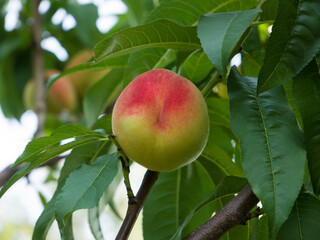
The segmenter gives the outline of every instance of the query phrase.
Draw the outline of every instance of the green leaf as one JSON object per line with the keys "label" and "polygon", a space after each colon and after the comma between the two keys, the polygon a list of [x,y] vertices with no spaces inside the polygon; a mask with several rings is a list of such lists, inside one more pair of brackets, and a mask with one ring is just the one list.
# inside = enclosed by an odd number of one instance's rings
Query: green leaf
{"label": "green leaf", "polygon": [[185,218],[184,222],[180,225],[176,233],[172,236],[170,240],[178,240],[182,239],[182,234],[183,230],[185,227],[190,221],[195,214],[197,212],[206,205],[212,201],[226,197],[232,196],[232,197],[239,192],[247,185],[247,180],[243,178],[235,177],[231,176],[227,176],[218,184],[210,194],[209,197],[195,208],[190,211],[189,215]]}
{"label": "green leaf", "polygon": [[[52,224],[55,219],[55,205],[57,197],[60,193],[61,189],[65,182],[65,179],[59,183],[57,188],[53,196],[44,209],[41,215],[38,219],[35,225],[33,233],[32,240],[43,240],[47,239],[47,235],[50,228]],[[70,220],[67,225],[63,226],[59,226],[60,233],[61,235],[61,239],[70,240],[68,239],[72,240],[73,238],[72,225]]]}
{"label": "green leaf", "polygon": [[[24,162],[29,162],[34,161],[34,159],[44,153],[45,149],[48,152],[52,150],[51,148],[56,148],[57,144],[64,140],[79,137],[87,137],[89,136],[102,138],[105,137],[103,134],[91,130],[76,124],[68,124],[60,127],[51,134],[51,136],[42,137],[29,142],[24,151],[17,159],[15,163],[14,163],[12,167],[15,167],[19,165]],[[62,147],[63,146],[58,146],[58,148]],[[65,151],[61,152],[62,153]]]}
{"label": "green leaf", "polygon": [[182,76],[183,76],[196,84],[199,83],[207,77],[213,68],[214,67],[207,56],[203,51],[198,51],[196,52],[195,52],[186,59],[182,66]]}
{"label": "green leaf", "polygon": [[80,168],[71,173],[69,177],[67,178],[66,183],[62,189],[62,191],[58,196],[55,208],[56,208],[56,215],[58,221],[66,221],[71,213],[79,209],[90,208],[96,206],[99,200],[103,193],[112,181],[116,174],[118,165],[117,162],[117,154],[110,155],[105,155],[98,158],[94,161],[92,165],[83,164]]}
{"label": "green leaf", "polygon": [[55,218],[55,208],[54,208],[57,195],[59,191],[59,186],[51,199],[47,204],[44,209],[37,221],[34,228],[33,233],[32,240],[45,240],[47,236],[49,230]]}
{"label": "green leaf", "polygon": [[123,87],[126,87],[134,78],[143,73],[148,71],[160,68],[164,68],[175,60],[176,52],[170,49],[167,50],[158,48],[149,48],[130,54],[127,67],[123,79]]}
{"label": "green leaf", "polygon": [[279,0],[266,0],[263,4],[261,8],[262,10],[262,12],[260,16],[262,21],[269,20],[273,20],[275,19],[277,15],[278,9]]}
{"label": "green leaf", "polygon": [[72,217],[70,217],[67,222],[66,224],[62,224],[58,222],[59,231],[60,231],[61,240],[74,240],[72,224]]}
{"label": "green leaf", "polygon": [[91,231],[95,239],[96,240],[104,240],[104,237],[101,228],[99,218],[100,216],[99,207],[98,205],[92,208],[88,209],[88,220]]}
{"label": "green leaf", "polygon": [[259,50],[251,53],[250,54],[243,51],[241,52],[242,56],[242,68],[243,74],[244,76],[253,77],[258,77],[259,75],[260,70],[263,64],[263,59],[264,61],[265,54],[264,50]]}
{"label": "green leaf", "polygon": [[[262,50],[263,46],[263,42],[261,38],[261,32],[262,32],[260,28],[261,25],[257,26],[252,26],[250,32],[246,38],[243,42],[241,46],[243,51],[241,51],[241,53],[244,51],[247,52],[251,54],[255,51]],[[269,39],[269,36],[268,37]]]}
{"label": "green leaf", "polygon": [[266,216],[265,215],[260,218],[259,217],[258,227],[257,236],[257,240],[269,240],[269,233],[268,220]]}
{"label": "green leaf", "polygon": [[320,77],[319,70],[317,62],[314,60],[309,63],[309,65],[302,70],[293,80],[293,92],[296,103],[297,104],[301,114],[304,128],[304,134],[306,143],[308,162],[313,188],[316,194],[320,194],[320,160],[319,162],[320,154]]}
{"label": "green leaf", "polygon": [[111,114],[107,115],[104,115],[98,118],[98,120],[96,121],[92,127],[92,129],[102,129],[104,130],[106,134],[111,133],[112,133],[112,127],[111,118],[112,118]]}
{"label": "green leaf", "polygon": [[31,54],[27,45],[24,49],[19,49],[19,51],[13,53],[8,57],[4,60],[0,60],[0,103],[2,111],[5,116],[9,118],[15,118],[19,120],[25,109],[23,102],[23,90],[26,83],[32,76]]}
{"label": "green leaf", "polygon": [[85,96],[84,101],[84,114],[86,121],[87,126],[90,127],[94,124],[100,114],[102,114],[108,104],[112,103],[120,92],[119,86],[121,86],[121,81],[124,69],[112,69],[109,73],[88,90]]}
{"label": "green leaf", "polygon": [[[188,213],[198,205],[210,192],[213,186],[213,185],[206,173],[204,172],[202,167],[196,163],[192,163],[192,164],[172,172],[161,173],[158,180],[152,189],[145,203],[143,211],[143,234],[145,240],[154,239],[156,235],[157,240],[167,240],[176,232],[180,224],[182,224]],[[207,208],[201,214],[202,223],[211,216],[212,210]],[[185,231],[189,232],[197,226],[191,226],[189,225]]]}
{"label": "green leaf", "polygon": [[[84,164],[89,164],[89,163],[94,161],[95,158],[104,155],[108,154],[109,146],[107,145],[111,142],[109,142],[106,146],[104,142],[93,142],[72,150],[72,152],[67,156],[66,161],[65,161],[60,173],[59,182],[68,177],[71,172],[72,172],[81,165]],[[105,145],[104,148],[102,145]]]}
{"label": "green leaf", "polygon": [[160,20],[158,21],[135,27],[124,29],[105,39],[98,43],[94,48],[95,52],[96,61],[101,61],[108,58],[123,55],[147,48],[153,47],[170,48],[180,50],[193,50],[201,48],[199,40],[197,36],[195,27],[183,27],[167,20]]}
{"label": "green leaf", "polygon": [[89,143],[101,141],[105,141],[105,139],[102,140],[101,138],[93,137],[88,137],[80,139],[79,139],[72,142],[47,149],[35,156],[34,157],[31,161],[25,165],[17,172],[13,175],[3,187],[0,192],[0,197],[2,197],[5,192],[17,181],[24,176],[47,161],[69,150]]}
{"label": "green leaf", "polygon": [[232,159],[234,154],[234,148],[231,142],[233,138],[230,128],[229,117],[229,105],[228,100],[224,99],[213,98],[209,98],[205,101],[207,101],[209,117],[210,121],[210,131],[208,141],[204,150],[200,156],[204,158],[218,166],[222,172],[226,175],[232,175],[240,177],[244,177],[243,171],[234,163]]}
{"label": "green leaf", "polygon": [[293,87],[292,89],[293,84],[293,80],[290,80],[283,85],[287,97],[288,103],[290,107],[296,116],[296,118],[298,125],[300,129],[303,129],[303,124],[301,115],[297,105],[294,98],[293,91]]}
{"label": "green leaf", "polygon": [[73,170],[77,168],[84,163],[89,163],[94,155],[100,156],[106,154],[106,147],[102,149],[100,148],[103,143],[99,142],[93,142],[95,143],[90,143],[83,146],[79,148],[74,149],[67,157],[65,161],[59,177],[58,184],[57,188],[52,198],[46,206],[36,223],[33,234],[33,240],[45,240],[47,233],[51,226],[55,218],[55,208],[57,196],[60,194],[61,190],[65,183],[66,179]]}
{"label": "green leaf", "polygon": [[227,99],[223,99],[214,97],[210,97],[206,99],[210,121],[211,125],[218,125],[223,127],[230,128],[230,123],[229,100]]}
{"label": "green leaf", "polygon": [[231,58],[235,50],[238,51],[235,47],[239,47],[238,44],[247,29],[260,11],[259,9],[252,9],[250,10],[233,12],[219,13],[215,13],[206,15],[201,17],[198,24],[198,34],[203,48],[206,53],[211,61],[215,66],[220,75],[225,76],[227,72],[227,67]]}
{"label": "green leaf", "polygon": [[297,197],[303,182],[306,155],[302,141],[302,137],[296,122],[295,117],[287,103],[285,94],[282,86],[261,94],[257,97],[256,90],[257,78],[241,77],[234,66],[231,70],[228,81],[228,90],[230,101],[231,127],[236,136],[240,139],[241,147],[242,165],[247,178],[256,196],[260,199],[268,217],[270,224],[270,228],[271,238],[274,238],[282,224],[287,218]]}
{"label": "green leaf", "polygon": [[126,56],[115,57],[106,59],[102,61],[97,62],[93,60],[86,63],[81,64],[71,68],[69,68],[65,70],[61,73],[53,76],[48,80],[47,87],[47,91],[52,85],[55,81],[64,76],[75,73],[81,71],[88,70],[95,71],[104,70],[110,68],[123,68],[127,67],[128,55],[124,55]]}
{"label": "green leaf", "polygon": [[224,172],[224,169],[223,169],[213,161],[211,161],[201,156],[198,159],[199,162],[203,167],[208,174],[214,184],[218,184],[224,177],[229,176],[229,174]]}
{"label": "green leaf", "polygon": [[267,45],[264,63],[259,76],[258,87],[258,93],[266,91],[272,88],[283,84],[300,72],[311,60],[316,55],[320,49],[320,32],[318,27],[320,24],[320,2],[313,0],[280,0],[279,4],[277,17],[273,26],[272,33]]}
{"label": "green leaf", "polygon": [[146,20],[148,22],[150,22],[161,19],[167,19],[183,25],[185,26],[196,25],[200,17],[205,14],[219,12],[223,12],[238,11],[250,9],[256,6],[258,2],[257,0],[217,0],[213,1],[203,0],[162,0],[159,6],[150,12],[150,13]]}
{"label": "green leaf", "polygon": [[320,235],[320,201],[316,198],[310,194],[304,193],[305,194],[300,194],[294,206],[288,219],[281,228],[277,237],[278,240],[286,239],[295,240],[307,240],[318,239]]}

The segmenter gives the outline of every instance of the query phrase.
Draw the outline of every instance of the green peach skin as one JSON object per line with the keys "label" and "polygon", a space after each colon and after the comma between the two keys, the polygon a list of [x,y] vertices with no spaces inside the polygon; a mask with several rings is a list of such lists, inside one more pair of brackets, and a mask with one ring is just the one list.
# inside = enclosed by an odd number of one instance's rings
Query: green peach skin
{"label": "green peach skin", "polygon": [[120,95],[115,105],[112,118],[112,125],[113,131],[122,149],[128,157],[147,168],[154,171],[164,172],[174,170],[187,164],[193,161],[200,155],[204,148],[208,138],[209,130],[209,122],[207,106],[201,93],[196,86],[188,80],[168,70],[162,69],[148,71],[134,79],[124,90]]}

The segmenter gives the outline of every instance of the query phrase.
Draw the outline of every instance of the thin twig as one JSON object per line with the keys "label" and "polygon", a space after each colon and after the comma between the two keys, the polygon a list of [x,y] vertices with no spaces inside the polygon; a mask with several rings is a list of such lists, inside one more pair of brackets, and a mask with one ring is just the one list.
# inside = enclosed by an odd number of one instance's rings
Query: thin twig
{"label": "thin twig", "polygon": [[129,236],[134,225],[136,221],[147,197],[152,187],[158,178],[159,174],[159,172],[155,172],[150,170],[148,170],[145,175],[139,190],[136,197],[135,196],[135,201],[130,201],[128,207],[126,215],[121,227],[116,238],[116,240],[124,240],[128,239]]}
{"label": "thin twig", "polygon": [[[11,168],[11,166],[8,166],[1,171],[0,174],[0,188],[4,186],[9,179],[18,171],[24,166],[22,165],[20,165],[14,168]],[[55,165],[57,162],[64,158],[65,157],[56,157],[52,159],[43,164],[38,167],[51,166]]]}
{"label": "thin twig", "polygon": [[135,201],[135,197],[132,190],[130,181],[129,177],[130,169],[130,165],[128,157],[126,155],[121,148],[119,144],[116,140],[116,138],[113,134],[109,134],[108,137],[113,144],[117,147],[118,154],[122,165],[122,169],[124,180],[125,186],[126,186],[129,203],[132,201]]}
{"label": "thin twig", "polygon": [[254,194],[252,190],[250,185],[248,185],[243,189],[229,202],[216,214],[204,224],[195,230],[189,235],[184,240],[217,240],[233,227],[239,224],[244,224],[248,219],[248,214],[251,209],[260,201]]}
{"label": "thin twig", "polygon": [[222,81],[222,78],[215,69],[211,74],[210,77],[210,79],[206,85],[201,91],[201,92],[205,99],[207,97],[215,86]]}
{"label": "thin twig", "polygon": [[45,93],[46,86],[44,74],[44,62],[43,51],[41,47],[42,36],[41,17],[38,9],[40,4],[41,0],[33,1],[33,24],[32,28],[33,40],[33,69],[35,80],[35,111],[37,115],[38,119],[38,126],[37,131],[35,135],[36,138],[44,136],[44,125],[46,112]]}
{"label": "thin twig", "polygon": [[127,190],[128,200],[128,206],[126,215],[121,227],[115,240],[127,240],[135,223],[143,206],[147,196],[149,193],[152,187],[158,178],[159,174],[158,172],[150,171],[152,170],[147,170],[136,197],[132,190],[129,178],[129,174],[130,170],[129,165],[129,160],[125,153],[124,153],[116,139],[115,135],[111,134],[107,136],[113,144],[117,147],[119,158],[122,164],[122,169],[124,178],[124,182]]}

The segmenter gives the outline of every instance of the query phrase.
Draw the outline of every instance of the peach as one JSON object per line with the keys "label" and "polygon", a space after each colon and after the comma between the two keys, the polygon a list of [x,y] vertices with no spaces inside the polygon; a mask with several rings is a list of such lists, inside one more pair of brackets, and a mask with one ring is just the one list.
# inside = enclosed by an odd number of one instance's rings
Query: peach
{"label": "peach", "polygon": [[[76,93],[70,81],[67,77],[63,77],[57,80],[51,87],[48,92],[46,98],[47,112],[56,114],[61,112],[64,108],[72,113],[75,109],[77,104],[77,100]],[[35,93],[35,89],[34,80],[32,79],[25,85],[24,95],[24,99],[25,105],[27,109],[34,109]],[[51,70],[46,70],[45,74],[46,82],[52,75],[60,73],[59,71],[54,69],[49,69]]]}
{"label": "peach", "polygon": [[[68,76],[68,77],[75,88],[79,97],[81,101],[82,100],[89,89],[105,75],[111,70],[107,69],[104,69],[106,70],[95,71],[91,71],[87,70],[74,73]],[[66,69],[71,68],[76,66],[87,62],[94,54],[91,50],[90,50],[85,49],[80,51],[71,58],[68,62],[66,66]]]}
{"label": "peach", "polygon": [[134,79],[121,93],[115,104],[112,117],[112,128],[118,142],[124,152],[128,157],[147,168],[154,171],[165,172],[177,169],[195,160],[200,155],[204,148],[208,138],[209,130],[209,121],[207,107],[206,103],[201,93],[195,85],[190,81],[178,75],[171,71],[163,69],[158,69],[144,73]]}

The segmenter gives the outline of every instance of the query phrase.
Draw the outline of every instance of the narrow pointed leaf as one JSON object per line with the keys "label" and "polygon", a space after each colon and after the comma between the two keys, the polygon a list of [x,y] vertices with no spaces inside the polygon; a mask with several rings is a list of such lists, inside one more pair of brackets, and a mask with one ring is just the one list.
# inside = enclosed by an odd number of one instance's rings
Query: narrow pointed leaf
{"label": "narrow pointed leaf", "polygon": [[12,167],[15,167],[24,162],[28,162],[33,161],[35,157],[41,154],[46,149],[53,147],[58,144],[63,140],[78,137],[93,136],[100,137],[104,137],[104,135],[98,132],[96,132],[76,124],[69,124],[60,127],[51,134],[51,136],[42,137],[29,142],[24,151],[17,159],[15,163],[14,163]]}
{"label": "narrow pointed leaf", "polygon": [[[145,203],[143,211],[143,234],[145,240],[153,240],[156,235],[157,240],[168,240],[177,230],[187,216],[189,212],[197,206],[210,192],[213,186],[212,182],[199,165],[192,163],[192,164],[172,172],[165,173],[161,173],[158,180],[152,189]],[[205,209],[201,214],[202,223],[211,216],[212,212],[208,209]],[[187,231],[191,231],[196,226],[189,226]]]}
{"label": "narrow pointed leaf", "polygon": [[263,4],[261,8],[262,10],[262,12],[260,16],[262,21],[269,20],[274,20],[276,18],[277,14],[278,7],[279,1],[280,0],[266,0]]}
{"label": "narrow pointed leaf", "polygon": [[228,90],[230,101],[231,126],[233,131],[240,140],[241,146],[242,165],[247,178],[256,196],[260,199],[268,217],[270,225],[271,238],[274,238],[282,224],[287,218],[297,197],[303,182],[306,155],[301,134],[298,127],[293,113],[286,102],[286,97],[282,87],[276,88],[261,94],[257,97],[256,90],[257,82],[257,78],[241,77],[234,66],[231,70],[228,81]]}
{"label": "narrow pointed leaf", "polygon": [[55,193],[53,197],[51,199],[47,204],[37,221],[34,228],[32,238],[32,240],[45,240],[47,236],[49,230],[55,218],[55,211],[54,207],[56,199],[57,194]]}
{"label": "narrow pointed leaf", "polygon": [[259,219],[258,225],[257,240],[269,240],[269,233],[268,220],[266,216],[265,215],[260,218]]}
{"label": "narrow pointed leaf", "polygon": [[98,43],[95,47],[95,53],[96,61],[101,61],[108,58],[123,55],[147,48],[153,47],[168,48],[180,50],[193,50],[201,48],[200,42],[197,36],[195,27],[183,27],[167,20],[160,20],[158,21],[135,27],[124,29],[105,39]]}
{"label": "narrow pointed leaf", "polygon": [[182,239],[182,232],[185,227],[190,221],[195,213],[201,209],[203,207],[209,203],[215,200],[230,196],[232,197],[243,189],[247,184],[247,180],[243,178],[235,177],[231,176],[227,176],[218,184],[210,194],[209,197],[195,208],[190,211],[189,215],[185,218],[184,222],[180,225],[176,233],[172,236],[170,240],[178,240]]}
{"label": "narrow pointed leaf", "polygon": [[196,84],[199,83],[207,77],[213,68],[214,67],[210,60],[208,58],[206,54],[202,51],[199,51],[194,53],[186,59],[182,66],[182,76],[183,76]]}
{"label": "narrow pointed leaf", "polygon": [[299,197],[295,203],[290,215],[288,219],[281,228],[277,237],[277,240],[287,239],[294,240],[309,240],[318,239],[320,235],[320,201],[316,198],[309,194],[305,193],[299,195]]}
{"label": "narrow pointed leaf", "polygon": [[112,118],[111,114],[107,115],[104,115],[98,118],[98,120],[96,121],[92,127],[92,129],[103,129],[105,132],[107,134],[112,132],[111,116]]}
{"label": "narrow pointed leaf", "polygon": [[263,64],[264,56],[265,58],[265,52],[262,50],[258,50],[260,51],[255,51],[251,53],[241,52],[242,56],[242,68],[243,74],[244,76],[253,77],[258,77],[259,75],[259,73]]}
{"label": "narrow pointed leaf", "polygon": [[123,81],[123,87],[126,87],[134,78],[143,73],[147,71],[156,69],[160,68],[164,68],[175,60],[176,56],[176,51],[169,49],[168,50],[159,48],[149,48],[130,54],[128,61],[128,65],[124,74]]}
{"label": "narrow pointed leaf", "polygon": [[232,134],[230,128],[229,115],[229,104],[228,100],[215,98],[209,98],[205,101],[207,101],[210,123],[210,131],[208,141],[205,148],[200,156],[213,163],[220,168],[220,169],[226,176],[231,175],[240,177],[244,176],[242,169],[237,166],[232,160],[234,153],[234,148],[231,143],[232,139]]}
{"label": "narrow pointed leaf", "polygon": [[233,12],[219,13],[209,14],[201,17],[198,24],[198,35],[204,50],[208,56],[211,61],[215,66],[220,75],[225,76],[227,72],[227,68],[229,61],[232,56],[234,49],[244,33],[250,25],[260,11],[259,9],[254,9],[250,10]]}
{"label": "narrow pointed leaf", "polygon": [[71,213],[79,209],[90,208],[94,207],[98,202],[103,193],[112,181],[116,174],[118,165],[117,162],[117,154],[108,155],[102,156],[96,159],[92,165],[83,164],[79,169],[77,169],[67,178],[66,183],[62,189],[62,191],[58,196],[55,208],[56,208],[56,215],[58,221],[66,221]]}
{"label": "narrow pointed leaf", "polygon": [[296,118],[298,125],[300,129],[303,129],[303,124],[301,115],[298,107],[294,98],[293,91],[293,80],[291,80],[289,81],[283,85],[287,98],[288,103],[290,107],[296,116]]}
{"label": "narrow pointed leaf", "polygon": [[4,196],[3,195],[13,184],[33,170],[46,162],[51,159],[67,151],[86,144],[94,142],[105,141],[105,139],[101,140],[101,138],[93,137],[88,137],[80,139],[79,139],[69,143],[50,148],[37,155],[28,163],[24,166],[17,172],[13,175],[3,187],[0,192],[0,197]]}
{"label": "narrow pointed leaf", "polygon": [[320,125],[320,77],[319,70],[317,62],[314,60],[305,68],[294,78],[293,85],[293,91],[294,97],[300,111],[302,118],[304,129],[304,134],[306,143],[308,162],[313,188],[316,194],[320,194]]}
{"label": "narrow pointed leaf", "polygon": [[255,0],[217,0],[213,1],[203,0],[161,0],[159,6],[152,10],[148,16],[146,21],[150,22],[161,19],[167,19],[186,26],[195,25],[199,21],[200,16],[211,13],[219,12],[223,12],[238,11],[245,10],[253,8],[257,5],[259,1]]}
{"label": "narrow pointed leaf", "polygon": [[47,87],[47,91],[52,85],[55,81],[64,76],[78,72],[88,70],[95,71],[104,70],[110,68],[123,68],[127,67],[128,55],[123,55],[125,56],[116,57],[97,62],[94,60],[76,66],[65,70],[61,73],[53,76],[48,80]]}
{"label": "narrow pointed leaf", "polygon": [[315,0],[279,0],[278,13],[274,24],[272,30],[271,36],[266,49],[266,56],[259,76],[258,87],[258,93],[266,91],[272,88],[283,84],[300,72],[311,60],[316,55],[320,49],[320,33],[319,29],[320,21],[320,2]]}
{"label": "narrow pointed leaf", "polygon": [[100,216],[99,207],[98,205],[92,208],[88,209],[88,220],[91,231],[95,239],[96,240],[104,240],[103,234],[102,232],[100,223],[99,218]]}
{"label": "narrow pointed leaf", "polygon": [[45,240],[48,232],[55,218],[55,208],[57,197],[60,194],[61,190],[65,183],[66,179],[73,170],[77,168],[83,163],[88,163],[93,158],[91,157],[95,155],[99,156],[105,154],[105,149],[100,150],[100,153],[98,152],[102,143],[98,142],[93,142],[95,143],[90,143],[80,148],[74,149],[67,157],[65,161],[59,177],[58,184],[57,188],[53,196],[44,209],[41,215],[37,221],[34,229],[33,236],[32,240]]}
{"label": "narrow pointed leaf", "polygon": [[67,222],[66,224],[61,224],[58,220],[58,225],[60,233],[61,240],[74,240],[72,224],[72,217],[70,217]]}

